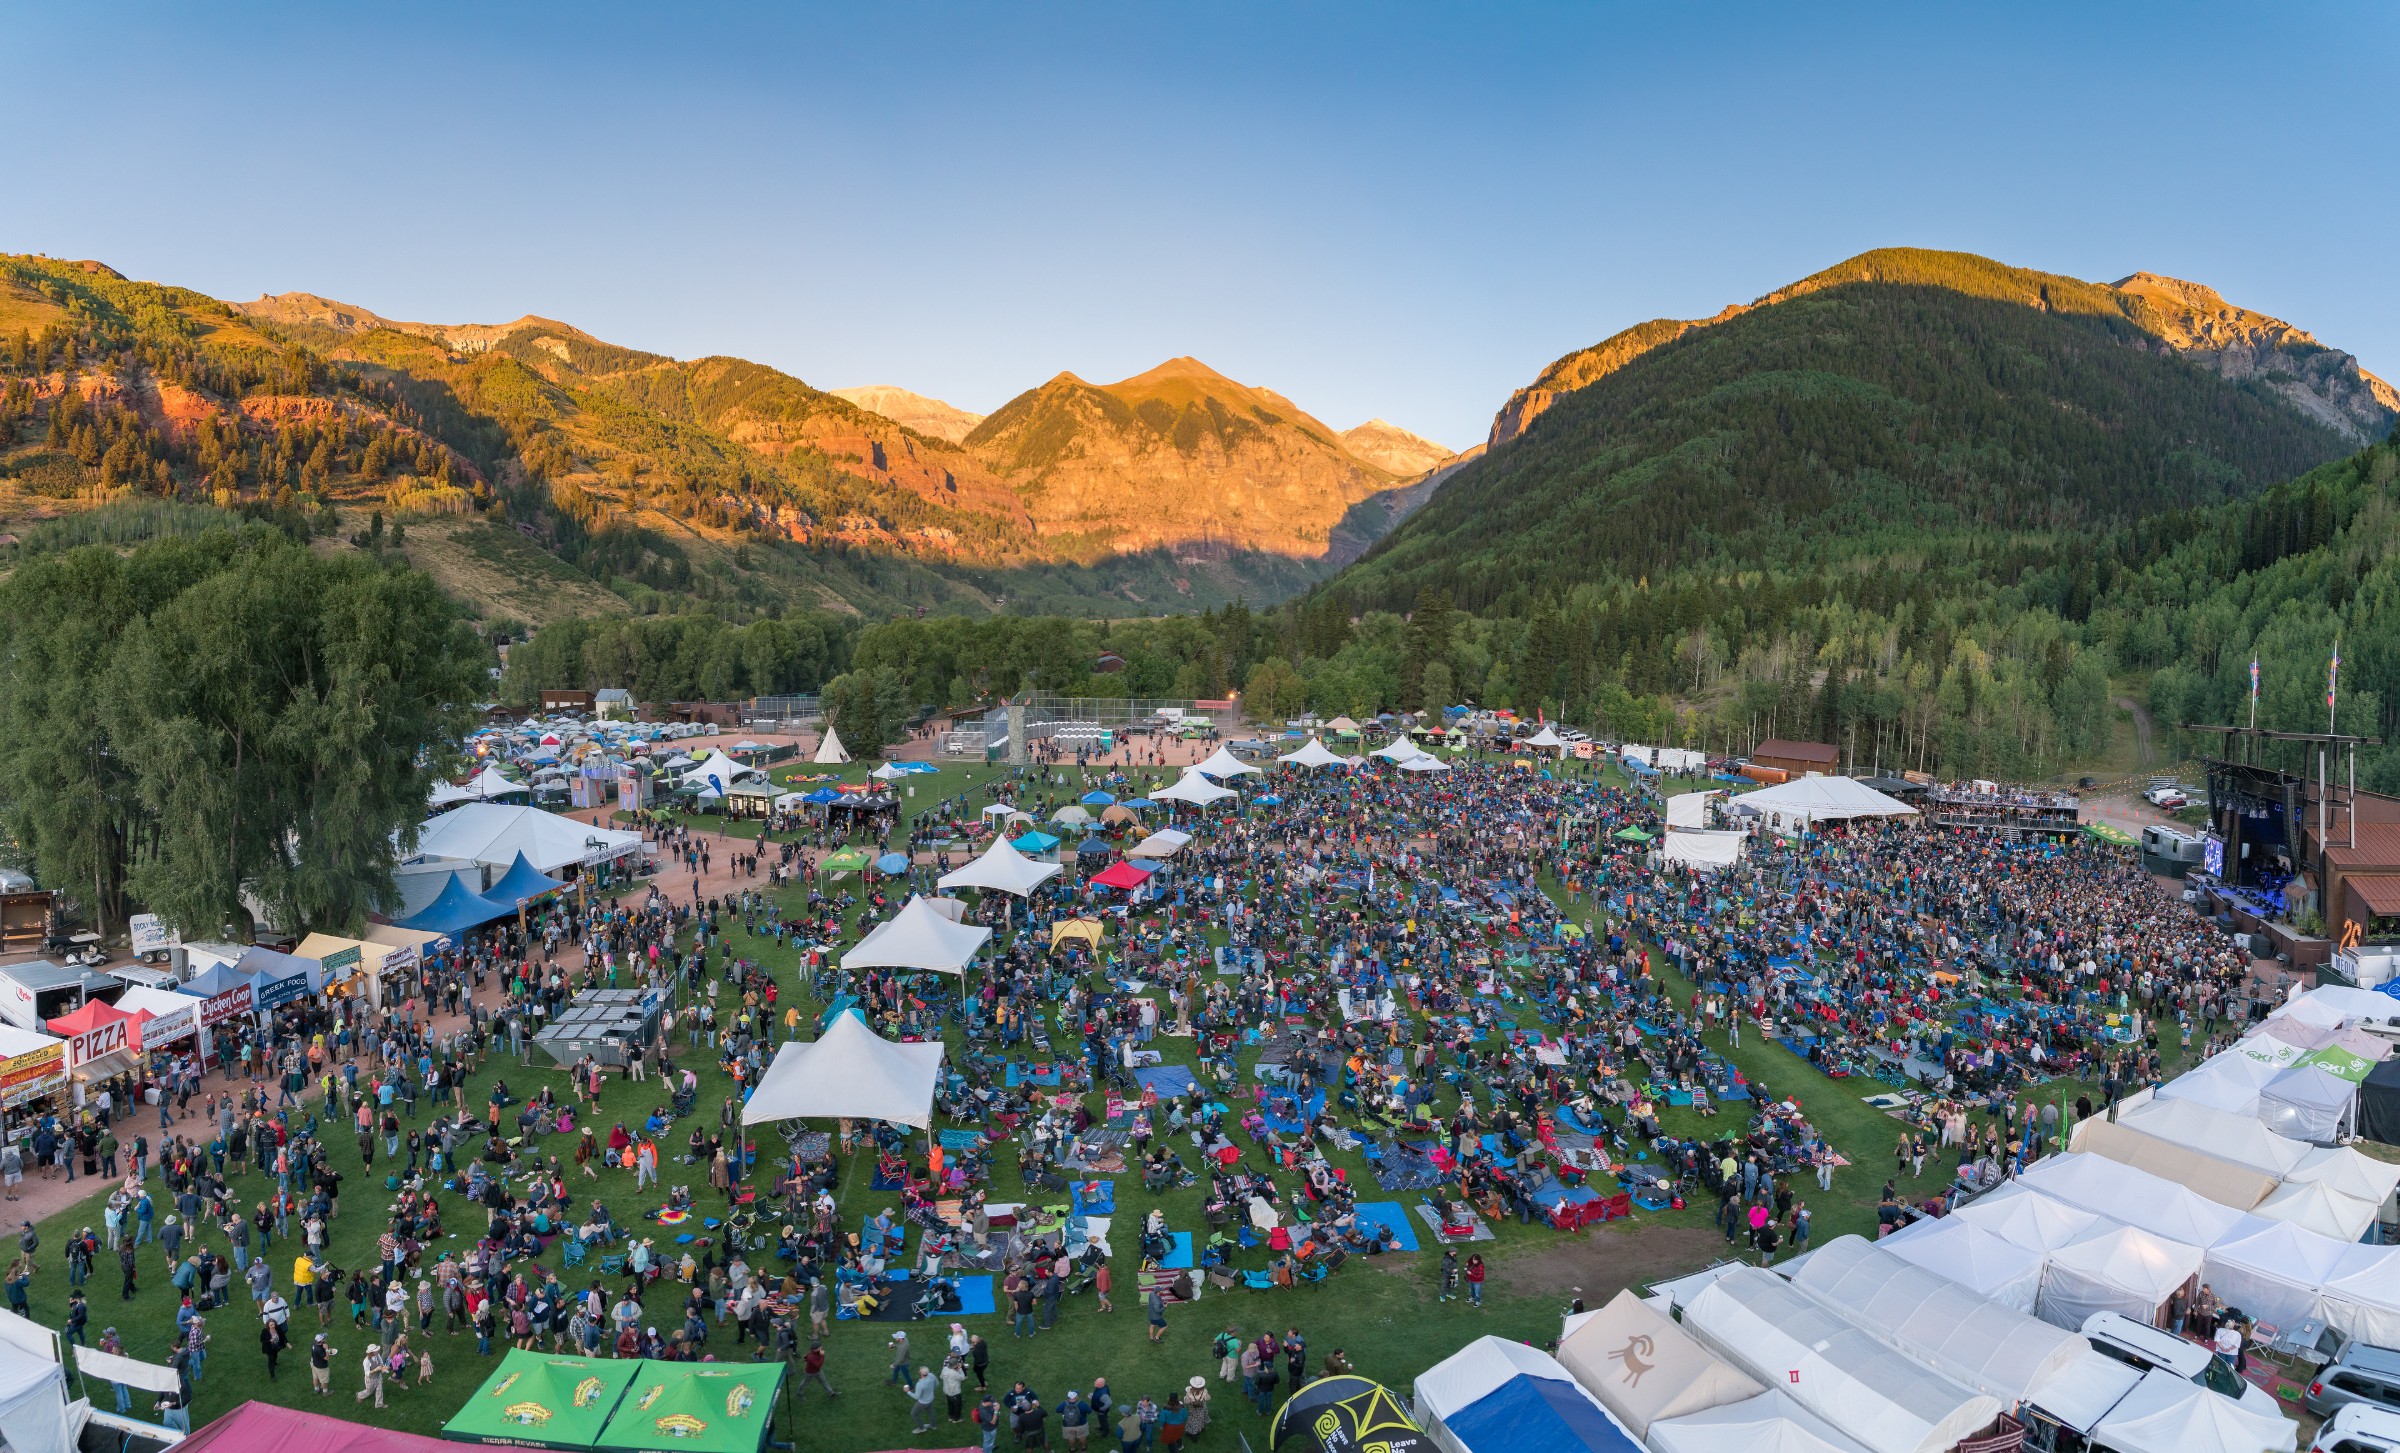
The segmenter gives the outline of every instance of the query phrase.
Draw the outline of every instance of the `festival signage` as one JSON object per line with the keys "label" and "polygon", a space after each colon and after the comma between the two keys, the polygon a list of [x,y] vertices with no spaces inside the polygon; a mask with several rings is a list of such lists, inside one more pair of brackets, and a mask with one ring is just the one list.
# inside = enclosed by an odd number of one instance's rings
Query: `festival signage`
{"label": "festival signage", "polygon": [[309,993],[309,975],[303,971],[290,973],[280,978],[254,983],[257,1010],[263,1013],[307,997]]}
{"label": "festival signage", "polygon": [[323,956],[320,960],[324,985],[329,988],[345,982],[359,973],[362,965],[362,950],[360,945],[353,944]]}
{"label": "festival signage", "polygon": [[203,1028],[213,1029],[222,1023],[250,1013],[253,1007],[254,992],[247,983],[201,1001],[200,1021]]}
{"label": "festival signage", "polygon": [[67,1076],[66,1045],[62,1042],[45,1045],[38,1049],[0,1061],[0,1104],[12,1109],[63,1086]]}
{"label": "festival signage", "polygon": [[188,1002],[164,1013],[150,1011],[141,1019],[134,1032],[134,1046],[144,1053],[175,1042],[198,1032],[200,1001],[187,998]]}
{"label": "festival signage", "polygon": [[130,1034],[131,1016],[126,1016],[68,1036],[65,1042],[69,1070],[78,1069],[94,1061],[130,1048]]}
{"label": "festival signage", "polygon": [[416,968],[421,960],[418,944],[411,943],[386,947],[378,971],[386,977]]}

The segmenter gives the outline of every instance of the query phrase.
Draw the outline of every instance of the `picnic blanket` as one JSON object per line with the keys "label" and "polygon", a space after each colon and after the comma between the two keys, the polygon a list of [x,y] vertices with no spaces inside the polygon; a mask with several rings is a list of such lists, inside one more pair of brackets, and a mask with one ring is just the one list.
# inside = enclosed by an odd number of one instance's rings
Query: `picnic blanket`
{"label": "picnic blanket", "polygon": [[1178,1065],[1155,1065],[1136,1069],[1133,1073],[1136,1080],[1143,1088],[1158,1095],[1162,1100],[1187,1094],[1197,1089],[1197,1079],[1189,1068]]}
{"label": "picnic blanket", "polygon": [[1113,1181],[1077,1181],[1070,1186],[1072,1204],[1076,1213],[1084,1215],[1113,1215],[1115,1207]]}
{"label": "picnic blanket", "polygon": [[1360,1202],[1354,1208],[1356,1219],[1362,1229],[1389,1227],[1395,1234],[1397,1252],[1416,1252],[1421,1249],[1406,1212],[1398,1202]]}
{"label": "picnic blanket", "polygon": [[1457,1244],[1463,1242],[1493,1241],[1497,1238],[1480,1215],[1464,1202],[1453,1202],[1453,1215],[1460,1217],[1460,1224],[1472,1224],[1473,1230],[1469,1236],[1460,1237],[1445,1234],[1440,1217],[1430,1203],[1420,1203],[1416,1208],[1417,1217],[1431,1228],[1432,1239],[1443,1244]]}
{"label": "picnic blanket", "polygon": [[[935,1315],[957,1317],[993,1315],[997,1309],[993,1277],[988,1274],[952,1277],[958,1291],[960,1305],[958,1310]],[[914,1309],[919,1289],[905,1273],[895,1273],[886,1278],[894,1283],[873,1315],[865,1320],[876,1322],[908,1322],[916,1320]],[[842,1309],[841,1320],[857,1320],[854,1305]]]}
{"label": "picnic blanket", "polygon": [[1375,1163],[1375,1175],[1380,1188],[1390,1191],[1429,1190],[1444,1184],[1449,1178],[1448,1174],[1422,1153],[1406,1147],[1399,1147],[1383,1154]]}
{"label": "picnic blanket", "polygon": [[980,1130],[944,1128],[937,1131],[938,1141],[943,1149],[960,1151],[976,1149],[983,1143],[984,1135]]}
{"label": "picnic blanket", "polygon": [[[1323,1111],[1326,1101],[1324,1090],[1319,1089],[1311,1092],[1306,1101],[1300,1102],[1290,1095],[1269,1094],[1262,1103],[1261,1114],[1266,1128],[1280,1134],[1300,1134],[1306,1130],[1308,1122]],[[1286,1106],[1298,1111],[1296,1115],[1278,1113],[1279,1107]]]}
{"label": "picnic blanket", "polygon": [[1130,1136],[1124,1131],[1094,1130],[1080,1136],[1063,1150],[1058,1163],[1072,1170],[1096,1174],[1117,1174],[1127,1169],[1124,1151]]}
{"label": "picnic blanket", "polygon": [[1194,1237],[1192,1233],[1186,1232],[1170,1233],[1173,1246],[1169,1253],[1159,1264],[1161,1268],[1169,1270],[1189,1270],[1195,1267]]}

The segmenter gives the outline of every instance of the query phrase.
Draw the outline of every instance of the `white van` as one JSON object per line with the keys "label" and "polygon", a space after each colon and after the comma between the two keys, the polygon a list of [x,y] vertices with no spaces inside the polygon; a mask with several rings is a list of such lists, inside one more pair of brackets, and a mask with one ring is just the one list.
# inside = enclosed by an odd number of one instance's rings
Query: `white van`
{"label": "white van", "polygon": [[2080,1330],[2093,1347],[2103,1354],[2144,1370],[2160,1370],[2238,1401],[2255,1412],[2277,1417],[2286,1416],[2273,1395],[2241,1378],[2231,1367],[2209,1350],[2173,1334],[2114,1312],[2099,1312],[2087,1319]]}

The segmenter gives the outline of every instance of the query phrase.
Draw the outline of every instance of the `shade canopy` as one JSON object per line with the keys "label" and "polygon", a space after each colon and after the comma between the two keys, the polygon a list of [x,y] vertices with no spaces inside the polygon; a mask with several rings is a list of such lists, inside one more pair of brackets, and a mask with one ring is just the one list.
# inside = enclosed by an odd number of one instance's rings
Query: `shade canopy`
{"label": "shade canopy", "polygon": [[679,776],[679,784],[694,786],[714,786],[721,792],[745,777],[763,775],[755,768],[744,766],[720,748],[711,750],[709,754]]}
{"label": "shade canopy", "polygon": [[473,802],[428,821],[419,832],[418,850],[429,857],[467,860],[505,869],[521,854],[538,871],[550,873],[581,864],[597,864],[640,851],[640,833],[601,827],[531,807]]}
{"label": "shade canopy", "polygon": [[1915,1357],[1963,1384],[2012,1405],[2032,1397],[2042,1385],[2091,1350],[2080,1336],[2041,1323],[2026,1313],[1989,1300],[1966,1287],[1852,1234],[1827,1242],[1795,1265],[1793,1285],[1841,1313],[1888,1345]]}
{"label": "shade canopy", "polygon": [[2044,1254],[2017,1244],[1969,1220],[1954,1215],[1919,1221],[1877,1244],[1891,1254],[1944,1277],[2001,1306],[2029,1315],[2034,1309],[2045,1260]]}
{"label": "shade canopy", "polygon": [[1170,857],[1193,840],[1191,834],[1169,828],[1150,834],[1125,852],[1128,857],[1159,859]]}
{"label": "shade canopy", "polygon": [[636,1373],[594,1443],[594,1448],[632,1450],[689,1449],[696,1453],[755,1453],[765,1445],[786,1365],[780,1360],[746,1364],[671,1362],[645,1359],[636,1364]]}
{"label": "shade canopy", "polygon": [[1544,723],[1534,735],[1523,740],[1521,745],[1529,747],[1550,748],[1558,748],[1566,745],[1550,725]]}
{"label": "shade canopy", "polygon": [[1638,1436],[1646,1439],[1657,1422],[1756,1397],[1762,1388],[1755,1380],[1707,1350],[1683,1328],[1630,1292],[1623,1290],[1559,1341],[1557,1356],[1560,1364]]}
{"label": "shade canopy", "polygon": [[541,896],[565,887],[567,882],[536,870],[520,852],[500,879],[481,895],[492,902],[507,905],[513,909]]}
{"label": "shade canopy", "polygon": [[1425,1430],[1446,1453],[1641,1453],[1641,1446],[1590,1393],[1575,1382],[1556,1358],[1520,1342],[1486,1335],[1417,1376],[1414,1386],[1416,1412]]}
{"label": "shade canopy", "polygon": [[1198,764],[1194,770],[1214,778],[1223,779],[1258,772],[1258,768],[1242,761],[1233,755],[1227,747],[1220,746],[1210,757]]}
{"label": "shade canopy", "polygon": [[2119,1453],[2291,1453],[2297,1442],[2298,1423],[2278,1415],[2254,1410],[2239,1402],[2163,1371],[2153,1371],[2143,1377],[2091,1432],[2091,1441]]}
{"label": "shade canopy", "polygon": [[1395,762],[1402,762],[1424,754],[1424,750],[1408,734],[1404,733],[1374,751],[1369,755]]}
{"label": "shade canopy", "polygon": [[1816,776],[1799,778],[1742,795],[1734,800],[1736,807],[1756,813],[1778,830],[1801,828],[1818,822],[1919,815],[1915,808],[1848,777]]}
{"label": "shade canopy", "polygon": [[963,887],[1003,892],[1022,897],[1063,870],[1060,864],[1036,862],[1023,855],[1005,839],[996,839],[986,851],[970,862],[941,876],[936,883],[945,890]]}
{"label": "shade canopy", "polygon": [[592,1446],[641,1366],[640,1361],[557,1356],[513,1348],[443,1427],[444,1438],[457,1442],[583,1450]]}
{"label": "shade canopy", "polygon": [[1220,786],[1194,768],[1190,768],[1171,786],[1155,791],[1151,795],[1154,800],[1182,802],[1197,806],[1205,806],[1238,795],[1233,790]]}
{"label": "shade canopy", "polygon": [[2231,1114],[2194,1100],[2152,1097],[2144,1103],[2119,1110],[2117,1124],[2282,1178],[2310,1154],[2312,1147],[2303,1142],[2276,1135],[2255,1118]]}
{"label": "shade canopy", "polygon": [[2286,1184],[2321,1181],[2346,1194],[2381,1206],[2400,1185],[2400,1164],[2376,1160],[2350,1147],[2309,1147],[2306,1156],[2285,1175]]}
{"label": "shade canopy", "polygon": [[1291,765],[1312,768],[1330,766],[1348,767],[1353,764],[1349,758],[1333,752],[1324,746],[1319,738],[1312,736],[1302,747],[1293,752],[1279,756],[1277,761]]}
{"label": "shade canopy", "polygon": [[2142,1228],[2162,1238],[2201,1248],[2213,1244],[2242,1224],[2245,1214],[2156,1174],[2099,1155],[2070,1153],[2048,1157],[2026,1170],[2018,1179],[2038,1191],[2101,1216]]}
{"label": "shade canopy", "polygon": [[1429,774],[1446,772],[1452,770],[1450,764],[1430,754],[1421,754],[1397,762],[1398,770],[1414,774]]}
{"label": "shade canopy", "polygon": [[836,1015],[815,1041],[784,1043],[742,1108],[743,1125],[802,1118],[860,1118],[922,1128],[928,1126],[944,1055],[942,1042],[896,1043],[882,1039],[857,1017]]}
{"label": "shade canopy", "polygon": [[489,923],[513,916],[517,911],[515,905],[491,901],[470,888],[461,873],[453,872],[436,897],[416,913],[398,921],[400,926],[448,936],[462,934]]}
{"label": "shade canopy", "polygon": [[2172,1295],[2200,1274],[2205,1256],[2199,1248],[2167,1240],[2132,1226],[2117,1226],[2051,1253],[2036,1308],[2042,1319],[2062,1328],[2078,1329],[2095,1312],[2114,1311],[2146,1324],[2156,1324],[2162,1307]]}
{"label": "shade canopy", "polygon": [[1684,1325],[1762,1384],[1787,1390],[1812,1412],[1846,1431],[1872,1453],[1942,1453],[1995,1420],[2001,1404],[1903,1355],[1765,1270],[1744,1267],[1728,1272],[1700,1291],[1685,1308]]}
{"label": "shade canopy", "polygon": [[2258,1216],[2305,1229],[2340,1242],[2358,1242],[2378,1219],[2380,1203],[2347,1195],[2324,1181],[2288,1183],[2266,1198],[2253,1211]]}
{"label": "shade canopy", "polygon": [[2213,1292],[2227,1305],[2238,1307],[2256,1320],[2284,1326],[2327,1314],[2321,1289],[2351,1267],[2354,1245],[2284,1221],[2267,1221],[2256,1230],[2227,1239],[2206,1252],[2205,1276]]}
{"label": "shade canopy", "polygon": [[2293,1065],[2260,1088],[2259,1119],[2276,1133],[2317,1144],[2332,1144],[2342,1139],[2350,1125],[2359,1090],[2359,1084],[2312,1062]]}
{"label": "shade canopy", "polygon": [[456,1453],[444,1441],[311,1412],[248,1400],[200,1428],[174,1447],[191,1453],[253,1453],[270,1449],[277,1453]]}
{"label": "shade canopy", "polygon": [[1095,876],[1090,880],[1094,885],[1123,890],[1138,888],[1152,876],[1153,870],[1141,867],[1129,861],[1120,861]]}
{"label": "shade canopy", "polygon": [[872,929],[859,943],[841,955],[840,966],[846,971],[870,968],[896,968],[961,973],[992,936],[991,928],[956,922],[920,896],[911,898],[896,916]]}

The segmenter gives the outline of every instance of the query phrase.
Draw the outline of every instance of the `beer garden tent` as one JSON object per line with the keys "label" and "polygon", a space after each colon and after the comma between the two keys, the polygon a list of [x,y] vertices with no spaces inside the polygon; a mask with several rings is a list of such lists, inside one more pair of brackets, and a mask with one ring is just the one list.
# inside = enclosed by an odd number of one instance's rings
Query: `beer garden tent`
{"label": "beer garden tent", "polygon": [[944,1054],[943,1042],[897,1043],[880,1038],[860,1019],[844,1014],[832,1019],[818,1040],[785,1042],[742,1107],[743,1126],[800,1118],[854,1118],[885,1121],[921,1129],[928,1127]]}
{"label": "beer garden tent", "polygon": [[2034,1310],[2045,1260],[2045,1253],[2019,1245],[1963,1217],[1954,1215],[1918,1221],[1876,1243],[1893,1255],[1942,1276],[1999,1305],[2030,1315]]}
{"label": "beer garden tent", "polygon": [[1212,778],[1221,779],[1256,773],[1260,770],[1236,757],[1227,748],[1221,745],[1209,758],[1198,764],[1195,770]]}
{"label": "beer garden tent", "polygon": [[880,924],[840,957],[843,971],[871,968],[915,969],[960,974],[993,934],[991,928],[952,921],[921,896],[912,897],[895,917]]}
{"label": "beer garden tent", "polygon": [[2152,1326],[2167,1300],[2201,1274],[2205,1255],[2198,1247],[2170,1241],[2133,1226],[2119,1226],[2051,1253],[2037,1304],[2037,1315],[2056,1326],[2077,1330],[2094,1312],[2115,1311]]}
{"label": "beer garden tent", "polygon": [[453,872],[436,897],[416,913],[398,921],[398,926],[448,936],[457,936],[489,923],[514,916],[517,911],[514,905],[492,902],[468,887],[462,873]]}
{"label": "beer garden tent", "polygon": [[845,764],[851,760],[850,754],[842,743],[833,725],[829,722],[824,736],[813,758],[815,764]]}
{"label": "beer garden tent", "polygon": [[1059,864],[1032,861],[1004,839],[998,839],[978,857],[939,878],[936,883],[944,890],[963,887],[991,890],[1022,897],[1064,869]]}
{"label": "beer garden tent", "polygon": [[2091,1432],[2089,1441],[2120,1453],[2289,1453],[2296,1448],[2298,1424],[2287,1417],[2251,1410],[2238,1401],[2161,1371],[2146,1374]]}
{"label": "beer garden tent", "polygon": [[1993,1422],[2001,1410],[1997,1400],[1971,1390],[1895,1350],[1766,1270],[1744,1267],[1710,1282],[1685,1308],[1684,1325],[1753,1378],[1769,1386],[1789,1390],[1810,1412],[1842,1428],[1871,1453],[1943,1453]]}
{"label": "beer garden tent", "polygon": [[1762,1389],[1751,1378],[1709,1352],[1678,1324],[1625,1289],[1559,1340],[1558,1362],[1638,1437],[1646,1439],[1658,1421],[1755,1398]]}
{"label": "beer garden tent", "polygon": [[450,1441],[582,1450],[592,1446],[642,1364],[637,1360],[570,1358],[513,1348],[443,1427],[443,1436]]}
{"label": "beer garden tent", "polygon": [[1413,1405],[1423,1430],[1448,1453],[1642,1453],[1641,1445],[1554,1357],[1524,1343],[1485,1335],[1416,1376]]}
{"label": "beer garden tent", "polygon": [[1895,1350],[1906,1352],[1965,1386],[1994,1397],[2007,1407],[2036,1397],[2040,1387],[2084,1357],[2097,1355],[2079,1335],[2043,1324],[2026,1313],[1996,1302],[1852,1234],[1830,1241],[1793,1265],[1792,1281],[1800,1290],[1838,1311]]}
{"label": "beer garden tent", "polygon": [[1653,1424],[1646,1441],[1654,1453],[1858,1453],[1857,1444],[1777,1389],[1757,1396]]}
{"label": "beer garden tent", "polygon": [[756,1453],[766,1445],[786,1364],[779,1360],[756,1363],[695,1363],[642,1360],[633,1379],[593,1446],[605,1450],[690,1450],[694,1453]]}
{"label": "beer garden tent", "polygon": [[551,873],[581,864],[597,864],[640,851],[640,833],[602,827],[527,806],[479,803],[466,805],[428,821],[419,832],[418,852],[428,857],[467,860],[506,870],[520,854],[540,872]]}
{"label": "beer garden tent", "polygon": [[1301,767],[1352,766],[1351,759],[1328,750],[1318,737],[1312,736],[1300,749],[1277,757],[1279,762]]}
{"label": "beer garden tent", "polygon": [[1197,768],[1187,768],[1182,777],[1170,786],[1151,793],[1153,800],[1181,802],[1203,807],[1238,795],[1233,790],[1220,786],[1199,772]]}

